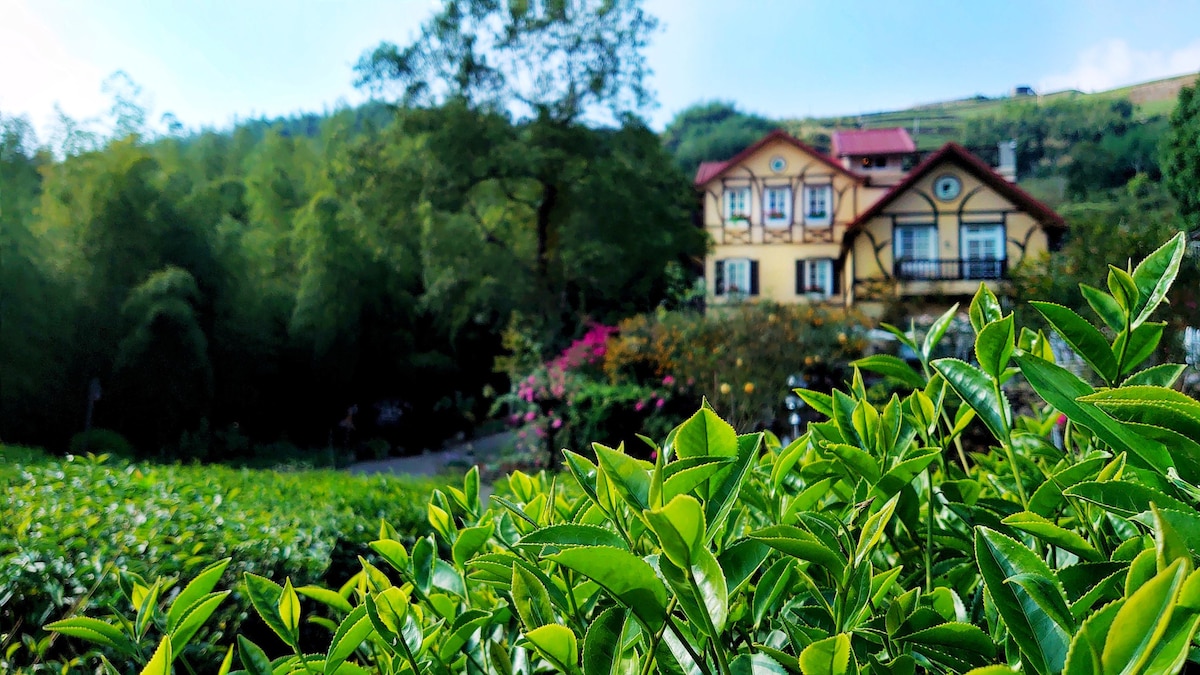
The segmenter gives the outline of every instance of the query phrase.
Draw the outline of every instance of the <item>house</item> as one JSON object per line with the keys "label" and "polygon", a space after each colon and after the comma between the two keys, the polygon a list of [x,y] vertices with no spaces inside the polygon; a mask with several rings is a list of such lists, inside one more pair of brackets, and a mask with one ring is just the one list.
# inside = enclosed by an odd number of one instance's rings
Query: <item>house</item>
{"label": "house", "polygon": [[831,138],[831,153],[846,169],[870,178],[873,185],[893,184],[902,179],[907,169],[911,167],[916,156],[917,146],[904,128],[885,128],[881,129],[842,130],[834,131]]}
{"label": "house", "polygon": [[957,144],[947,144],[892,183],[879,184],[871,171],[856,170],[781,131],[774,131],[726,162],[703,162],[694,180],[703,204],[702,222],[714,245],[705,267],[709,306],[758,297],[778,302],[829,302],[879,313],[887,301],[899,298],[970,296],[981,281],[998,287],[1015,264],[1050,250],[1066,228],[1061,217]]}

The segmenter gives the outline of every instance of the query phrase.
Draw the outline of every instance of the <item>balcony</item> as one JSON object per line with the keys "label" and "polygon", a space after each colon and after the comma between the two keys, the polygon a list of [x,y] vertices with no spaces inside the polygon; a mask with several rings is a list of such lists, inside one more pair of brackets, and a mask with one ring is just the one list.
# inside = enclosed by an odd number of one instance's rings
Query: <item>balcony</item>
{"label": "balcony", "polygon": [[970,280],[997,280],[1007,277],[1007,260],[1001,259],[904,259],[895,262],[895,275],[897,279],[908,281],[947,281]]}

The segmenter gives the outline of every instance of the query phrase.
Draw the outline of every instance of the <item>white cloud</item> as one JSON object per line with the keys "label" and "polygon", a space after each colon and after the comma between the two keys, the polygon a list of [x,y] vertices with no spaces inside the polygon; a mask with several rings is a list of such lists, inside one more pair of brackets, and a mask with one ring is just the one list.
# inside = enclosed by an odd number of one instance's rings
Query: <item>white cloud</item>
{"label": "white cloud", "polygon": [[0,0],[0,85],[0,109],[6,116],[27,115],[37,131],[40,140],[45,141],[55,119],[54,108],[56,102],[67,115],[78,120],[92,118],[105,114],[110,106],[110,99],[101,92],[101,85],[107,74],[86,60],[75,56],[58,35],[31,6],[22,0]]}
{"label": "white cloud", "polygon": [[1113,39],[1085,49],[1080,55],[1073,69],[1065,73],[1047,76],[1039,82],[1039,91],[1049,92],[1067,89],[1076,89],[1087,92],[1101,91],[1137,83],[1200,71],[1200,39],[1175,50],[1137,50],[1121,39]]}

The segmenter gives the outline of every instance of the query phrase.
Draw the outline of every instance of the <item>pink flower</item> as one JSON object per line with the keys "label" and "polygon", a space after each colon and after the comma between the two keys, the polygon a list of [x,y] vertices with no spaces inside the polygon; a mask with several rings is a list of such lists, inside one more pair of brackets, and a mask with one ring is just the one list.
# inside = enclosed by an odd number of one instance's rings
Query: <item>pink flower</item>
{"label": "pink flower", "polygon": [[635,411],[641,412],[646,406],[646,402],[644,401],[638,401],[635,406]]}
{"label": "pink flower", "polygon": [[694,378],[690,377],[687,380],[687,386],[694,386],[695,382]]}
{"label": "pink flower", "polygon": [[650,460],[652,461],[656,461],[658,456],[658,454],[657,450],[653,450],[650,455]]}
{"label": "pink flower", "polygon": [[545,430],[544,430],[540,428],[536,428],[534,431],[535,435],[539,438],[543,438],[546,434]]}
{"label": "pink flower", "polygon": [[518,437],[522,439],[526,438],[527,436],[527,432],[523,430],[518,433]]}
{"label": "pink flower", "polygon": [[557,429],[561,427],[563,423],[562,419],[557,417],[552,420],[551,425],[552,428]]}
{"label": "pink flower", "polygon": [[663,378],[662,383],[663,386],[670,386],[675,383],[675,379],[672,375],[668,375]]}
{"label": "pink flower", "polygon": [[656,408],[660,408],[661,409],[665,404],[665,399],[659,398],[656,402]]}
{"label": "pink flower", "polygon": [[1065,426],[1067,420],[1067,416],[1061,414],[1056,421],[1057,426]]}
{"label": "pink flower", "polygon": [[525,414],[524,419],[527,422],[532,422],[536,418],[536,414],[534,411],[530,411]]}
{"label": "pink flower", "polygon": [[509,423],[515,425],[520,422],[521,416],[518,414],[514,414],[509,417]]}

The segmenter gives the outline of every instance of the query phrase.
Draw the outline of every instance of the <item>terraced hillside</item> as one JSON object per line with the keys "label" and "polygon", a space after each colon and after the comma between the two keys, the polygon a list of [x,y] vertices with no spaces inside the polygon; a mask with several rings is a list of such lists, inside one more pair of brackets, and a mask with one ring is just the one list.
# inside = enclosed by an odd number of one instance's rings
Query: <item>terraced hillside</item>
{"label": "terraced hillside", "polygon": [[936,149],[949,140],[961,140],[966,120],[998,113],[1006,103],[1023,98],[1040,103],[1078,97],[1118,99],[1126,98],[1136,105],[1144,116],[1151,117],[1168,114],[1173,108],[1179,89],[1196,81],[1196,74],[1190,74],[1089,94],[1073,90],[1054,92],[1034,97],[990,97],[979,96],[957,100],[919,105],[903,110],[871,113],[854,116],[784,120],[783,125],[791,132],[807,138],[817,138],[837,128],[878,128],[901,127],[908,129],[921,151]]}

